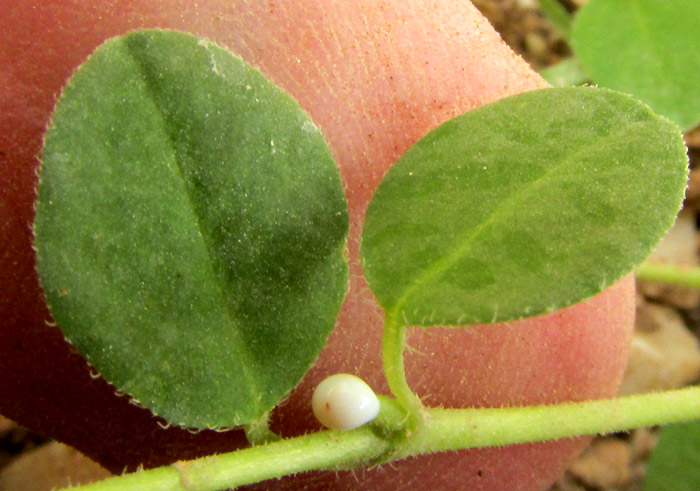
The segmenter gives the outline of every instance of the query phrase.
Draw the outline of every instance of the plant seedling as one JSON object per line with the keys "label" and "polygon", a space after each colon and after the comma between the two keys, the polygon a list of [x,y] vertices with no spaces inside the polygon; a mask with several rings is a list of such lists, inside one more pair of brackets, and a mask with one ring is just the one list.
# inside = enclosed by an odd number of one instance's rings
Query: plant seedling
{"label": "plant seedling", "polygon": [[[239,58],[205,39],[174,31],[145,30],[108,40],[75,73],[61,95],[44,143],[35,228],[39,273],[49,306],[68,338],[109,381],[170,423],[198,428],[265,425],[268,413],[301,378],[333,326],[347,279],[343,249],[349,225],[338,172],[316,126],[291,98]],[[182,479],[208,490],[236,486],[306,470],[365,466],[432,452],[546,440],[700,417],[700,399],[696,389],[610,401],[505,409],[443,409],[426,407],[407,383],[403,359],[408,326],[454,326],[512,320],[558,310],[596,295],[638,267],[671,225],[682,201],[687,175],[686,149],[677,126],[630,97],[607,89],[557,88],[516,95],[458,116],[425,135],[387,172],[368,209],[362,237],[362,261],[369,284],[386,314],[383,350],[384,371],[394,398],[372,399],[365,387],[352,420],[321,419],[332,431],[285,439],[218,457],[137,474],[93,486],[144,486],[180,489]],[[332,388],[317,395],[322,407],[335,402]]]}
{"label": "plant seedling", "polygon": [[[72,445],[117,474],[215,454],[219,456],[113,481],[120,490],[130,481],[151,489],[165,475],[176,490],[186,483],[205,489],[256,481],[306,469],[322,469],[274,482],[281,487],[356,487],[358,477],[367,489],[482,487],[496,489],[541,489],[553,481],[588,439],[565,436],[694,417],[693,390],[659,396],[558,405],[562,401],[590,401],[613,396],[624,365],[635,307],[631,275],[590,299],[549,314],[481,326],[392,329],[385,340],[385,365],[406,376],[406,395],[399,404],[387,386],[381,364],[382,312],[366,283],[360,260],[360,241],[366,208],[384,173],[409,147],[444,121],[491,101],[546,84],[507,48],[469,2],[450,0],[429,3],[392,0],[264,2],[205,0],[192,4],[178,0],[164,0],[156,10],[147,0],[120,0],[78,9],[66,3],[18,0],[0,5],[5,23],[0,35],[4,88],[0,93],[0,223],[4,254],[0,255],[0,364],[1,412],[29,428]],[[57,97],[69,77],[102,41],[138,28],[181,28],[230,48],[294,96],[325,136],[340,170],[349,213],[350,235],[341,258],[349,258],[349,287],[334,330],[310,371],[271,414],[234,431],[186,430],[154,417],[150,411],[129,403],[70,347],[49,315],[38,284],[31,232],[41,142]],[[337,372],[358,374],[380,394],[381,412],[369,425],[342,432],[322,432],[309,407],[313,387],[326,376]],[[343,470],[385,462],[389,456],[416,455],[378,468]],[[552,442],[509,446],[511,442],[560,438]],[[246,437],[256,446],[228,456],[223,453],[247,446]],[[468,445],[472,450],[426,453]],[[277,150],[277,140],[271,138],[265,151]],[[517,153],[511,152],[510,166],[517,169]]]}

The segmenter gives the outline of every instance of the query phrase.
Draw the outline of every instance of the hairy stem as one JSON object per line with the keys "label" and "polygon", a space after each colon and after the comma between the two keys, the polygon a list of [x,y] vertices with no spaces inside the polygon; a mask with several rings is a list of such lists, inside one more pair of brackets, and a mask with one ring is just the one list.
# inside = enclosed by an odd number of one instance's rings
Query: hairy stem
{"label": "hairy stem", "polygon": [[386,452],[389,447],[389,440],[380,437],[369,425],[355,430],[341,433],[325,431],[271,443],[225,454],[217,455],[186,462],[178,462],[173,465],[112,478],[80,487],[81,490],[105,491],[153,490],[162,491],[213,491],[236,487],[313,469],[331,470],[366,465]]}
{"label": "hairy stem", "polygon": [[686,267],[668,264],[663,264],[644,262],[636,271],[636,275],[639,279],[651,281],[656,281],[674,284],[696,288],[700,288],[700,268],[694,267]]}
{"label": "hairy stem", "polygon": [[679,390],[630,396],[621,398],[552,405],[514,408],[458,409],[431,409],[428,428],[411,440],[408,446],[399,450],[406,456],[449,450],[493,446],[552,440],[594,434],[602,434],[630,430],[636,428],[685,421],[700,418],[700,387],[692,387]]}
{"label": "hairy stem", "polygon": [[543,441],[600,433],[624,431],[639,427],[685,421],[700,418],[700,387],[692,387],[679,390],[631,396],[621,398],[552,405],[514,408],[424,409],[426,420],[425,428],[408,438],[396,438],[397,431],[401,431],[405,414],[393,401],[383,398],[381,415],[371,424],[352,431],[325,431],[224,454],[113,478],[79,488],[91,491],[135,490],[140,489],[178,491],[197,489],[214,491],[314,469],[332,470],[369,465],[421,454],[470,448]]}
{"label": "hairy stem", "polygon": [[577,58],[571,57],[560,62],[541,71],[540,74],[547,82],[554,86],[563,87],[581,85],[590,81],[590,77],[586,73]]}
{"label": "hairy stem", "polygon": [[415,431],[423,425],[423,417],[422,413],[423,407],[419,397],[412,391],[407,381],[404,363],[404,351],[406,339],[406,327],[403,323],[397,322],[395,316],[387,313],[385,324],[382,347],[382,356],[385,374],[391,391],[408,414],[410,428]]}
{"label": "hairy stem", "polygon": [[266,412],[259,420],[244,426],[245,433],[248,440],[251,445],[254,446],[280,440],[281,438],[270,429],[269,424],[269,412]]}

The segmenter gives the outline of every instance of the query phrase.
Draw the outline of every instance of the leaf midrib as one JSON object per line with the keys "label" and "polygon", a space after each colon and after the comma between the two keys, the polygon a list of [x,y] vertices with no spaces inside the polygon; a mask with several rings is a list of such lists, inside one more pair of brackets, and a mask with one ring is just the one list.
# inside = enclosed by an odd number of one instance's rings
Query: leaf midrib
{"label": "leaf midrib", "polygon": [[525,197],[532,194],[533,190],[541,187],[557,171],[577,160],[579,156],[592,146],[602,145],[605,141],[619,138],[618,134],[625,134],[644,122],[637,121],[622,129],[612,131],[599,140],[597,144],[585,142],[569,156],[565,158],[559,163],[549,168],[539,177],[529,183],[520,190],[512,194],[505,200],[501,201],[500,205],[484,220],[477,226],[464,232],[457,242],[458,246],[448,250],[448,252],[427,266],[408,287],[393,306],[388,311],[388,315],[397,322],[405,322],[404,304],[418,291],[425,285],[446,271],[464,257],[470,250],[472,246],[485,229],[503,217],[519,202]]}
{"label": "leaf midrib", "polygon": [[178,175],[191,215],[194,219],[198,234],[204,246],[207,256],[210,272],[216,286],[219,301],[229,323],[230,327],[230,332],[235,338],[234,346],[239,360],[239,365],[250,393],[250,401],[254,406],[256,414],[262,412],[261,404],[262,400],[262,393],[257,380],[253,375],[249,367],[253,365],[251,361],[252,356],[246,346],[240,334],[236,316],[229,306],[224,292],[224,288],[219,276],[216,271],[214,256],[211,252],[213,248],[208,241],[192,196],[189,190],[181,162],[177,152],[168,118],[157,103],[156,92],[146,69],[146,61],[141,58],[137,49],[130,43],[126,42],[127,52],[135,62],[142,83],[149,95],[148,99],[152,102],[154,110],[159,116],[163,124],[163,132],[167,137],[170,150],[176,165]]}

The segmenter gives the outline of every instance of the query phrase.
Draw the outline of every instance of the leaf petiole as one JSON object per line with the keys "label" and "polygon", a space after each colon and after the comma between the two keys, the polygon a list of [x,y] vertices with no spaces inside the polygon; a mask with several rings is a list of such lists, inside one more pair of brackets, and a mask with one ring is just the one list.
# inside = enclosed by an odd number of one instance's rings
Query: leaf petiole
{"label": "leaf petiole", "polygon": [[395,314],[391,312],[386,314],[382,346],[382,357],[385,375],[391,391],[408,415],[410,429],[414,431],[420,429],[425,422],[422,414],[424,408],[420,399],[411,389],[406,378],[404,363],[404,352],[406,337],[406,328],[405,324],[397,320]]}
{"label": "leaf petiole", "polygon": [[243,426],[248,440],[252,446],[256,446],[281,440],[281,437],[272,431],[269,426],[269,412],[267,412],[258,420]]}
{"label": "leaf petiole", "polygon": [[575,56],[564,60],[541,71],[540,74],[547,82],[556,87],[561,87],[582,85],[589,82],[590,78],[581,65],[580,61]]}

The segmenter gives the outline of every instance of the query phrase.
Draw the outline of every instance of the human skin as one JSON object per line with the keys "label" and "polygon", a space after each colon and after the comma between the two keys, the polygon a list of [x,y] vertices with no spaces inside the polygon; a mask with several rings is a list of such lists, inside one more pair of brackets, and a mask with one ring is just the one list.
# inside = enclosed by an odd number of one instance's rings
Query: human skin
{"label": "human skin", "polygon": [[[341,371],[359,375],[380,393],[388,394],[380,353],[383,316],[363,278],[359,258],[359,238],[366,205],[385,171],[410,145],[441,122],[477,106],[517,92],[546,87],[545,83],[505,46],[476,9],[464,0],[423,2],[399,0],[256,2],[221,0],[186,1],[112,0],[103,2],[18,0],[0,3],[0,64],[0,333],[0,412],[28,427],[74,446],[115,472],[229,450],[246,444],[242,432],[192,434],[180,428],[163,428],[149,412],[132,405],[101,378],[94,379],[84,360],[65,341],[50,317],[37,282],[31,236],[37,169],[42,137],[58,93],[76,67],[105,39],[136,28],[157,27],[185,30],[221,43],[254,65],[298,100],[325,134],[344,180],[351,221],[349,245],[350,287],[335,328],[314,367],[273,415],[273,429],[288,437],[321,428],[310,412],[311,390],[324,376]],[[634,315],[634,281],[628,277],[591,300],[545,316],[497,325],[410,330],[406,358],[408,382],[428,406],[452,407],[526,405],[614,396],[625,364]],[[560,474],[586,442],[580,439],[424,456],[370,470],[311,473],[273,483],[277,487],[320,489],[544,489]]]}

